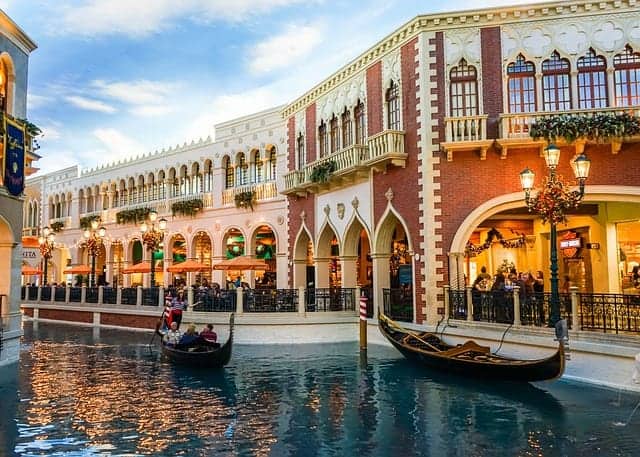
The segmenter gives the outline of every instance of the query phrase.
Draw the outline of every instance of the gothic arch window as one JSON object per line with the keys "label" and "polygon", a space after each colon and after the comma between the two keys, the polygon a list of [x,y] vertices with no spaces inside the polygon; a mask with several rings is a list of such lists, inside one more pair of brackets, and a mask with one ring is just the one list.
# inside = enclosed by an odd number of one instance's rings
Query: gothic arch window
{"label": "gothic arch window", "polygon": [[276,180],[277,162],[277,156],[276,151],[274,147],[272,147],[269,152],[268,162],[269,168],[269,174],[270,172],[269,179],[272,180]]}
{"label": "gothic arch window", "polygon": [[536,112],[535,76],[535,67],[533,63],[525,60],[524,56],[520,54],[515,61],[507,65],[508,87],[509,113]]}
{"label": "gothic arch window", "polygon": [[245,154],[241,152],[237,155],[236,178],[236,186],[241,186],[247,184],[248,170],[248,165],[246,161]]}
{"label": "gothic arch window", "polygon": [[356,144],[361,145],[366,145],[366,115],[364,103],[359,100],[354,110],[355,126],[355,140]]}
{"label": "gothic arch window", "polygon": [[478,112],[478,95],[477,72],[475,67],[468,65],[465,59],[461,59],[458,65],[452,68],[450,74],[450,113],[451,117],[477,116]]}
{"label": "gothic arch window", "polygon": [[297,166],[300,171],[306,163],[305,144],[305,139],[303,134],[299,133],[296,141],[297,157]]}
{"label": "gothic arch window", "polygon": [[606,65],[606,61],[604,57],[596,55],[595,50],[591,49],[577,61],[577,67],[578,73],[577,77],[578,91],[578,109],[584,109],[604,108],[608,106]]}
{"label": "gothic arch window", "polygon": [[322,120],[318,129],[320,157],[324,157],[328,152],[329,147],[328,146],[328,141],[327,128],[326,123]]}
{"label": "gothic arch window", "polygon": [[346,107],[341,115],[342,142],[343,148],[350,146],[352,143],[352,128],[351,113]]}
{"label": "gothic arch window", "polygon": [[252,158],[253,176],[254,182],[259,183],[263,181],[263,165],[259,150],[254,150],[252,154]]}
{"label": "gothic arch window", "polygon": [[392,80],[390,83],[389,88],[387,89],[385,98],[387,110],[387,125],[388,129],[393,130],[400,130],[400,107],[399,86]]}
{"label": "gothic arch window", "polygon": [[225,156],[223,160],[223,166],[225,170],[225,189],[228,189],[234,187],[234,169],[230,159],[228,156]]}
{"label": "gothic arch window", "polygon": [[622,53],[615,55],[613,60],[614,68],[616,106],[633,106],[640,105],[640,53],[634,52],[631,46],[627,45]]}
{"label": "gothic arch window", "polygon": [[549,59],[542,62],[543,111],[563,111],[571,109],[570,78],[570,65],[568,60],[560,57],[558,52],[554,51]]}

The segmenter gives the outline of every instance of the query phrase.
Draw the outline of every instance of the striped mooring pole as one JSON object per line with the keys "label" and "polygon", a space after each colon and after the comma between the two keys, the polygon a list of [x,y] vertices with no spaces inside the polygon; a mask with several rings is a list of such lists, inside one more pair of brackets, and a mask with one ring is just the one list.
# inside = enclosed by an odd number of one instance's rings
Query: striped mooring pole
{"label": "striped mooring pole", "polygon": [[367,351],[367,296],[361,296],[360,299],[360,351]]}

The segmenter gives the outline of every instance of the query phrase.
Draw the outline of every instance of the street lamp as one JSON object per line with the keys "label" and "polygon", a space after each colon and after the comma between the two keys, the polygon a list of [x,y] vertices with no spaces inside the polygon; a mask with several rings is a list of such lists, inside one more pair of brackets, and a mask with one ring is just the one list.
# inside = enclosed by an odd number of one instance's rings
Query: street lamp
{"label": "street lamp", "polygon": [[85,230],[83,235],[86,241],[87,250],[92,259],[91,266],[90,287],[96,287],[95,275],[96,257],[100,251],[100,247],[103,242],[102,240],[105,236],[106,232],[106,228],[102,226],[98,228],[99,224],[98,219],[93,219],[91,222],[90,227]]}
{"label": "street lamp", "polygon": [[[148,215],[148,221],[143,221],[140,226],[140,230],[142,234],[143,242],[151,254],[150,265],[150,275],[151,287],[156,287],[155,274],[155,259],[154,254],[163,241],[164,235],[166,228],[167,220],[163,218],[157,221],[158,213],[152,210]],[[156,220],[157,222],[157,228],[156,225]]]}
{"label": "street lamp", "polygon": [[591,163],[584,153],[579,155],[571,162],[573,171],[579,185],[579,190],[569,191],[556,173],[560,157],[560,149],[552,143],[544,149],[544,158],[550,174],[545,180],[543,187],[532,198],[531,193],[533,189],[535,176],[534,172],[527,168],[520,173],[521,184],[525,194],[525,201],[529,212],[536,212],[542,219],[543,223],[550,222],[550,277],[551,289],[549,326],[553,327],[560,318],[560,297],[558,283],[557,224],[566,221],[566,213],[579,205],[584,196],[584,183],[588,177]]}
{"label": "street lamp", "polygon": [[48,282],[48,264],[49,260],[52,256],[54,247],[55,238],[55,234],[49,227],[45,227],[42,231],[42,235],[38,238],[40,253],[44,260],[44,276],[43,285],[46,285]]}

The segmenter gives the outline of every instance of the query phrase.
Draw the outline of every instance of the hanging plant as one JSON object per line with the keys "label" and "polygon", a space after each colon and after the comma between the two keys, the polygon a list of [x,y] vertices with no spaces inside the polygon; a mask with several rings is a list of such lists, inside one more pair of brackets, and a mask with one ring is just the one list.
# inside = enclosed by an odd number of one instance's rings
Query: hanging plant
{"label": "hanging plant", "polygon": [[80,228],[83,230],[89,229],[91,226],[92,221],[96,220],[99,224],[101,222],[101,218],[97,215],[93,215],[93,216],[82,217],[80,220]]}
{"label": "hanging plant", "polygon": [[543,138],[548,142],[555,142],[559,137],[570,143],[580,138],[600,142],[607,142],[613,139],[640,135],[640,118],[627,113],[617,114],[600,113],[591,116],[580,114],[574,115],[564,114],[539,118],[530,126],[529,135],[535,139]]}
{"label": "hanging plant", "polygon": [[178,215],[184,215],[194,217],[203,207],[203,203],[202,199],[193,199],[189,200],[176,202],[171,205],[172,216]]}
{"label": "hanging plant", "polygon": [[58,221],[51,223],[51,230],[56,233],[59,233],[64,227],[64,223],[61,221]]}
{"label": "hanging plant", "polygon": [[135,208],[137,209],[125,210],[119,211],[116,215],[116,223],[119,224],[135,223],[143,221],[146,219],[151,210],[150,208]]}
{"label": "hanging plant", "polygon": [[312,182],[323,183],[327,182],[330,178],[331,174],[337,170],[337,162],[333,161],[327,161],[313,167],[310,177]]}
{"label": "hanging plant", "polygon": [[250,208],[252,212],[254,209],[254,205],[256,202],[256,191],[245,191],[238,193],[234,196],[235,204],[236,208]]}

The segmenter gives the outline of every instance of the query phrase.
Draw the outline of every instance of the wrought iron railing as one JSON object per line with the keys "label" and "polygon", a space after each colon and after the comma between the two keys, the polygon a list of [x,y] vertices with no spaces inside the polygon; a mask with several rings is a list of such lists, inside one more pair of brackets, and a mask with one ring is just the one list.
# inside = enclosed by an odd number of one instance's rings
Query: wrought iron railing
{"label": "wrought iron railing", "polygon": [[26,286],[22,286],[21,289],[21,297],[20,295],[21,300],[26,300],[27,298],[27,288]]}
{"label": "wrought iron railing", "polygon": [[361,290],[361,296],[367,297],[366,318],[374,318],[374,295],[372,287],[361,287],[360,292]]}
{"label": "wrought iron railing", "polygon": [[305,299],[306,311],[310,312],[323,311],[355,311],[355,289],[351,288],[316,288],[312,289],[306,289],[305,294]]}
{"label": "wrought iron railing", "polygon": [[51,299],[51,287],[42,287],[41,290],[40,301],[50,301]]}
{"label": "wrought iron railing", "polygon": [[103,290],[103,304],[116,304],[117,302],[117,290],[116,288],[108,287],[104,287]]}
{"label": "wrought iron railing", "polygon": [[389,289],[385,288],[383,291],[383,300],[384,314],[394,320],[405,322],[413,322],[413,294],[404,289]]}
{"label": "wrought iron railing", "polygon": [[194,303],[193,310],[203,312],[232,312],[236,310],[237,294],[235,290],[221,290],[209,289],[207,290],[196,291],[194,295]]}
{"label": "wrought iron railing", "polygon": [[80,287],[72,287],[70,288],[69,289],[69,302],[80,303],[82,298],[82,288]]}
{"label": "wrought iron railing", "polygon": [[98,303],[98,287],[88,287],[86,288],[85,297],[85,302],[88,303]]}
{"label": "wrought iron railing", "polygon": [[37,300],[37,295],[38,287],[34,286],[28,286],[27,289],[26,299],[30,301],[34,301]]}
{"label": "wrought iron railing", "polygon": [[245,312],[298,312],[298,291],[295,289],[258,289],[256,290],[245,290],[243,293],[243,308]]}
{"label": "wrought iron railing", "polygon": [[640,295],[603,294],[579,294],[579,319],[581,330],[601,331],[605,333],[612,332],[617,334],[621,332],[640,333]]}
{"label": "wrought iron railing", "polygon": [[159,298],[159,290],[156,286],[151,288],[142,288],[142,306],[158,306]]}
{"label": "wrought iron railing", "polygon": [[449,318],[456,319],[466,320],[468,316],[467,297],[466,290],[462,289],[449,289]]}
{"label": "wrought iron railing", "polygon": [[54,301],[57,302],[65,302],[66,300],[66,287],[55,287],[54,294]]}
{"label": "wrought iron railing", "polygon": [[137,287],[126,287],[121,289],[121,304],[130,305],[137,305]]}

